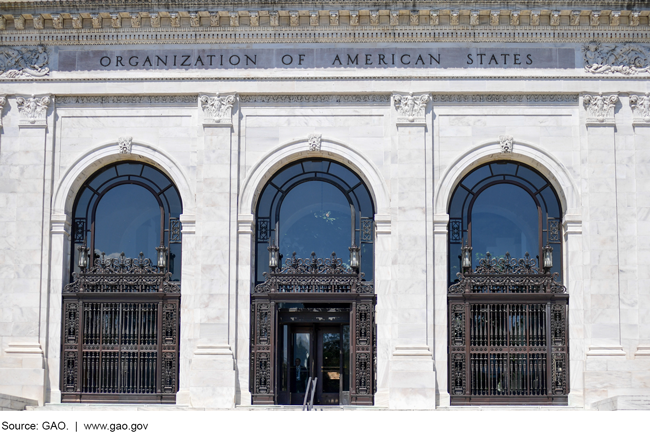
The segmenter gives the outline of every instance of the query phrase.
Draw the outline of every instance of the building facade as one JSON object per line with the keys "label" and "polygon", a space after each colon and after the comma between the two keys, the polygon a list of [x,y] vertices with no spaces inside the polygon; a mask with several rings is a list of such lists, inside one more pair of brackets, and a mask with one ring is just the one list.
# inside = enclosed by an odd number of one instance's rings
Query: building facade
{"label": "building facade", "polygon": [[146,4],[136,1],[0,2],[0,292],[3,302],[0,324],[0,393],[35,399],[40,403],[164,403],[206,408],[303,403],[356,405],[419,410],[464,405],[533,405],[609,408],[632,404],[646,407],[650,389],[650,218],[650,11],[642,1],[592,0],[579,4],[560,0],[468,1],[175,2]]}

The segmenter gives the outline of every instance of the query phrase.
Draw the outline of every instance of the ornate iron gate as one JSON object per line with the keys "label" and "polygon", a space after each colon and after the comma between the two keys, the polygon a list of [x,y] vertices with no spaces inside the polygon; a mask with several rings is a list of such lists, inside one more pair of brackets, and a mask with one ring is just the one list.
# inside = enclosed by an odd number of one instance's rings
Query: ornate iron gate
{"label": "ornate iron gate", "polygon": [[476,271],[458,275],[460,281],[450,286],[448,293],[449,311],[449,388],[452,405],[478,404],[566,404],[569,390],[568,379],[569,364],[568,347],[568,297],[565,287],[556,281],[558,276],[536,268],[536,260],[527,257],[517,260],[506,254],[505,258],[492,258],[488,252],[487,258],[481,260]]}
{"label": "ornate iron gate", "polygon": [[350,341],[351,368],[350,403],[358,405],[373,405],[375,388],[376,350],[374,309],[376,302],[373,283],[363,281],[363,274],[344,266],[341,259],[332,254],[331,258],[321,259],[312,254],[311,259],[297,259],[294,253],[292,258],[286,261],[285,266],[265,275],[266,281],[255,287],[251,299],[251,343],[250,366],[250,388],[253,404],[277,404],[276,370],[277,358],[277,304],[283,302],[306,303],[350,303],[350,330],[353,335]]}
{"label": "ornate iron gate", "polygon": [[169,274],[162,272],[140,253],[140,259],[130,259],[123,256],[117,259],[96,258],[93,267],[74,276],[74,280],[63,289],[63,331],[61,375],[62,401],[67,402],[106,402],[113,401],[138,403],[145,402],[174,403],[178,384],[178,348],[180,293],[180,285],[169,281]]}

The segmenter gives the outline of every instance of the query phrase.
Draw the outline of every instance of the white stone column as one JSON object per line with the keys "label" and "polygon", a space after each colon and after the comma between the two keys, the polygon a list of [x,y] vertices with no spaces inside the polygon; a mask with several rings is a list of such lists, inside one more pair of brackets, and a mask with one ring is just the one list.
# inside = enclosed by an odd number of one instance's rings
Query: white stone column
{"label": "white stone column", "polygon": [[376,316],[375,321],[377,328],[377,389],[374,402],[375,406],[384,407],[389,407],[390,383],[389,366],[392,354],[391,345],[393,311],[390,304],[394,302],[391,296],[391,276],[392,266],[391,233],[392,222],[390,215],[377,215],[375,217],[375,242],[374,246],[375,256],[375,271],[374,275],[375,289],[377,296]]}
{"label": "white stone column", "polygon": [[427,239],[422,237],[427,235],[426,218],[427,196],[432,196],[426,188],[426,109],[431,97],[427,94],[415,96],[411,93],[407,95],[393,94],[393,103],[396,109],[397,127],[397,140],[394,146],[391,170],[391,212],[393,217],[392,240],[391,304],[394,321],[392,330],[393,348],[390,364],[390,385],[389,406],[393,409],[435,409],[435,373],[433,369],[432,353],[427,344]]}
{"label": "white stone column", "polygon": [[620,335],[620,303],[618,228],[616,175],[616,155],[614,110],[618,99],[617,95],[601,95],[586,95],[582,97],[586,113],[587,142],[585,191],[588,196],[585,214],[588,223],[587,238],[583,242],[589,255],[586,261],[585,289],[590,293],[584,298],[588,304],[586,316],[589,333],[589,343],[588,356],[624,356]]}
{"label": "white stone column", "polygon": [[199,95],[199,110],[203,115],[203,147],[199,149],[197,172],[197,265],[200,270],[200,279],[193,304],[196,335],[196,342],[191,361],[189,381],[190,404],[197,407],[226,408],[234,407],[236,386],[233,349],[230,343],[230,333],[231,269],[230,264],[231,242],[231,203],[236,202],[231,193],[232,148],[237,146],[232,140],[232,113],[237,104],[238,99],[236,95],[221,96],[217,95]]}
{"label": "white stone column", "polygon": [[578,407],[584,406],[584,378],[586,346],[585,341],[585,319],[583,278],[584,266],[582,228],[582,220],[580,215],[574,214],[566,214],[563,221],[564,231],[564,265],[563,269],[565,274],[564,283],[567,287],[567,291],[569,295],[569,340],[570,374],[569,379],[570,391],[568,397],[569,406]]}
{"label": "white stone column", "polygon": [[199,260],[197,256],[196,237],[196,215],[181,214],[179,218],[181,222],[182,248],[181,303],[180,316],[181,320],[179,354],[179,383],[176,404],[187,406],[191,405],[190,394],[190,371],[193,353],[196,348],[196,341],[198,337],[196,309],[198,300],[198,285],[199,277],[197,272]]}
{"label": "white stone column", "polygon": [[[40,320],[45,286],[42,276],[42,266],[49,244],[45,239],[50,230],[44,230],[45,216],[44,208],[50,204],[43,198],[46,185],[46,165],[51,165],[46,158],[47,142],[47,112],[53,98],[49,95],[41,96],[16,96],[15,104],[18,111],[4,127],[5,133],[2,144],[3,164],[14,170],[18,169],[20,175],[0,185],[0,195],[4,205],[0,214],[0,221],[6,222],[7,226],[1,225],[0,237],[10,245],[3,249],[4,260],[0,261],[4,273],[1,286],[3,303],[11,303],[14,312],[5,312],[3,326],[11,329],[0,334],[5,347],[4,357],[0,358],[0,393],[35,399],[41,406],[45,399],[45,384],[44,341],[47,328]],[[54,335],[60,337],[60,327]]]}
{"label": "white stone column", "polygon": [[252,214],[239,214],[238,219],[238,243],[237,252],[238,256],[237,267],[237,287],[236,304],[237,308],[236,321],[236,354],[237,394],[237,405],[250,406],[252,402],[252,396],[249,389],[250,339],[250,308],[252,281],[253,245],[254,218]]}

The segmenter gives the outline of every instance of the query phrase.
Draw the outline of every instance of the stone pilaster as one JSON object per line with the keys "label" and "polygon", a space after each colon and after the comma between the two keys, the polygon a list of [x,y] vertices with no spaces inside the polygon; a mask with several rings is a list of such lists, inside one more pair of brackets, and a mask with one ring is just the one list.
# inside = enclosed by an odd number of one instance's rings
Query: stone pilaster
{"label": "stone pilaster", "polygon": [[427,265],[426,225],[427,197],[432,195],[426,189],[427,160],[425,135],[427,131],[426,114],[431,97],[427,94],[417,95],[396,94],[392,97],[397,125],[397,136],[393,151],[394,155],[391,194],[391,211],[395,225],[392,229],[391,299],[393,318],[392,337],[393,343],[390,364],[390,391],[389,406],[394,409],[435,409],[435,373],[433,369],[432,353],[428,346],[427,337]]}

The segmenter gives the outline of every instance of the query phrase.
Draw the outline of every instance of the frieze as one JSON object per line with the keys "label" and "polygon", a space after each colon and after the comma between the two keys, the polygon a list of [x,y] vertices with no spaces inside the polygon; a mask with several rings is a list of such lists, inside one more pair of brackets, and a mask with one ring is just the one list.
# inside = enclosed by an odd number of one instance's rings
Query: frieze
{"label": "frieze", "polygon": [[599,74],[613,74],[617,73],[625,75],[634,75],[642,73],[650,73],[650,46],[630,43],[626,44],[604,44],[597,42],[593,42],[586,45],[583,50],[584,54],[585,71],[590,73]]}
{"label": "frieze", "polygon": [[358,95],[240,95],[240,103],[270,103],[283,104],[306,103],[380,103],[389,104],[392,96],[388,94],[362,94]]}
{"label": "frieze", "polygon": [[49,56],[47,48],[42,45],[34,47],[0,47],[0,78],[17,78],[40,77],[48,75],[50,71],[49,66]]}
{"label": "frieze", "polygon": [[198,95],[195,94],[191,95],[170,95],[148,96],[132,96],[128,95],[120,96],[57,96],[57,105],[93,105],[116,104],[196,104]]}
{"label": "frieze", "polygon": [[456,103],[460,104],[475,103],[485,104],[486,103],[492,103],[497,104],[506,103],[510,104],[515,103],[529,104],[534,103],[573,104],[577,105],[579,101],[579,94],[433,94],[431,100],[435,103]]}

